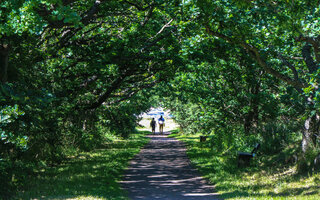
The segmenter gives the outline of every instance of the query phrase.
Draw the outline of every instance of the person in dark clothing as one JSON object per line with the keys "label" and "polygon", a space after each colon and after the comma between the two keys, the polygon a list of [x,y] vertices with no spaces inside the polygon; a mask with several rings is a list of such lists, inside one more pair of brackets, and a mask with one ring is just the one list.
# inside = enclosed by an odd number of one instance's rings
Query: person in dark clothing
{"label": "person in dark clothing", "polygon": [[150,121],[150,125],[152,129],[152,133],[155,134],[155,132],[156,122],[154,118],[153,118],[151,122]]}

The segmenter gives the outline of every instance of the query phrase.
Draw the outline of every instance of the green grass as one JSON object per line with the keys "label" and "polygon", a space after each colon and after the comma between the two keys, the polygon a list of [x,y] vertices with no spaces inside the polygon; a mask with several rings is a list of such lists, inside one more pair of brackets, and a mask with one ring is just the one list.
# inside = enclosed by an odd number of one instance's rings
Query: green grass
{"label": "green grass", "polygon": [[220,153],[214,148],[205,143],[204,144],[199,142],[199,135],[194,135],[190,136],[184,135],[175,132],[169,136],[171,137],[175,137],[186,142],[188,149],[187,153],[192,163],[208,181],[215,185],[217,192],[221,194],[220,198],[225,199],[242,199],[246,200],[253,199],[273,199],[278,200],[287,199],[316,200],[320,199],[320,173],[312,173],[298,174],[295,165],[284,165],[279,162],[276,162],[277,159],[265,156],[266,157],[260,156],[255,158],[251,166],[247,168],[237,168],[236,154],[226,152]]}
{"label": "green grass", "polygon": [[127,166],[130,159],[136,154],[137,154],[142,146],[147,143],[148,139],[143,136],[148,132],[139,132],[139,134],[132,135],[129,139],[123,140],[119,139],[106,144],[105,148],[83,153],[70,157],[68,161],[56,167],[44,168],[35,170],[35,176],[31,177],[24,189],[24,191],[20,191],[15,199],[84,199],[88,200],[95,199],[107,200],[112,199],[127,199],[126,193],[120,188],[120,184],[117,182],[120,180],[124,170]]}

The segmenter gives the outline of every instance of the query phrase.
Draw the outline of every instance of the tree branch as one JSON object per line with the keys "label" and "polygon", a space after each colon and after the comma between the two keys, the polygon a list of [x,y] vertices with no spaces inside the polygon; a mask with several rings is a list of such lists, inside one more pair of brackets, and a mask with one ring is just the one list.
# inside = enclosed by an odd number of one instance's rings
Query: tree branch
{"label": "tree branch", "polygon": [[252,45],[247,43],[244,41],[237,41],[227,36],[220,33],[214,31],[210,29],[209,25],[206,25],[206,29],[207,33],[211,35],[227,41],[233,44],[239,45],[249,52],[252,58],[257,61],[260,66],[268,73],[285,82],[299,90],[306,87],[306,86],[299,81],[293,80],[289,77],[284,75],[270,67],[262,57],[260,54],[258,49]]}
{"label": "tree branch", "polygon": [[114,101],[109,102],[104,105],[110,105],[121,102],[130,98],[143,89],[152,87],[161,81],[158,80],[156,81],[155,81],[151,83],[140,86],[138,89],[134,90],[130,90],[127,95],[121,98]]}
{"label": "tree branch", "polygon": [[124,1],[124,2],[132,6],[136,7],[139,11],[143,11],[147,10],[150,6],[150,4],[145,7],[144,7],[141,5],[139,5],[135,3],[125,0]]}
{"label": "tree branch", "polygon": [[316,37],[317,38],[311,37],[306,37],[301,35],[297,39],[296,37],[296,41],[304,41],[312,45],[314,50],[315,58],[316,56],[316,60],[319,64],[320,60],[320,49],[319,45],[320,47],[319,39],[320,41],[320,36]]}
{"label": "tree branch", "polygon": [[99,11],[99,7],[101,3],[101,1],[100,0],[96,0],[94,4],[87,13],[83,16],[81,22],[82,20],[82,23],[86,25],[87,24],[93,19],[95,14]]}
{"label": "tree branch", "polygon": [[121,76],[119,77],[111,83],[111,85],[107,90],[107,91],[100,96],[97,101],[86,107],[85,108],[86,110],[95,109],[102,105],[110,96],[114,90],[118,89],[118,88],[123,81],[125,79]]}
{"label": "tree branch", "polygon": [[[170,34],[170,32],[169,32],[166,34],[161,36],[154,40],[153,39],[155,38],[165,30],[165,28],[170,27],[170,23],[174,20],[172,19],[167,23],[159,30],[157,34],[147,40],[152,42],[149,43],[145,45],[145,46],[141,48],[140,53],[141,53],[146,49],[152,46],[158,42],[159,41],[166,37],[166,36]],[[154,41],[150,41],[152,40],[153,40]]]}
{"label": "tree branch", "polygon": [[310,73],[313,73],[317,71],[317,66],[313,59],[311,55],[311,46],[309,44],[305,44],[305,45],[302,49],[302,55],[306,64],[308,68]]}
{"label": "tree branch", "polygon": [[150,5],[150,8],[147,15],[146,16],[142,24],[140,25],[145,26],[151,17],[152,17],[153,11],[155,7],[154,1],[153,4]]}
{"label": "tree branch", "polygon": [[299,78],[298,73],[294,66],[290,63],[289,63],[279,52],[278,57],[283,63],[284,64],[289,67],[292,71],[294,75],[294,79],[297,81],[299,81]]}

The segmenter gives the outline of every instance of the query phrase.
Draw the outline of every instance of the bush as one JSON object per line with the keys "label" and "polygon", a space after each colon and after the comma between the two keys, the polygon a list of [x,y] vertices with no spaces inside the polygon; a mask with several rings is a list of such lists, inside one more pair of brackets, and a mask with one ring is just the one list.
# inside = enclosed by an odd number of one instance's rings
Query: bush
{"label": "bush", "polygon": [[275,122],[267,122],[266,124],[262,124],[258,130],[257,132],[258,132],[261,137],[261,138],[263,145],[261,146],[261,150],[264,154],[273,155],[271,154],[276,154],[280,152],[285,149],[288,145],[294,142],[298,139],[297,136],[297,123],[293,123],[289,121],[283,122],[273,121]]}
{"label": "bush", "polygon": [[309,148],[306,153],[301,153],[298,163],[297,168],[297,170],[301,173],[307,172],[307,171],[319,169],[319,158],[318,158],[320,154],[320,150],[316,148]]}
{"label": "bush", "polygon": [[0,158],[0,189],[1,187],[0,194],[0,199],[11,199],[11,197],[15,195],[19,187],[20,189],[28,179],[29,176],[32,175],[32,170],[33,164],[31,163],[24,162],[20,160],[13,161],[11,160],[1,160]]}

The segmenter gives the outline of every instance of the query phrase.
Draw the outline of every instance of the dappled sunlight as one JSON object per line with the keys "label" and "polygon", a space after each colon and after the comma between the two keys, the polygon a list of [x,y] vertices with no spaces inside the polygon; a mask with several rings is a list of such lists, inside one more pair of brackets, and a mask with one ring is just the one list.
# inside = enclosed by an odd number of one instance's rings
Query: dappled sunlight
{"label": "dappled sunlight", "polygon": [[55,200],[107,200],[107,198],[96,196],[88,196],[82,195],[84,196],[65,196],[49,197],[43,196],[39,199]]}
{"label": "dappled sunlight", "polygon": [[214,192],[214,187],[207,184],[207,182],[199,175],[198,171],[192,168],[185,152],[186,148],[183,143],[175,139],[166,137],[170,133],[166,133],[162,135],[147,135],[152,140],[135,156],[127,170],[123,180],[120,182],[124,189],[129,190],[129,196],[133,199],[188,199],[192,200],[201,199],[218,199],[218,194]]}

